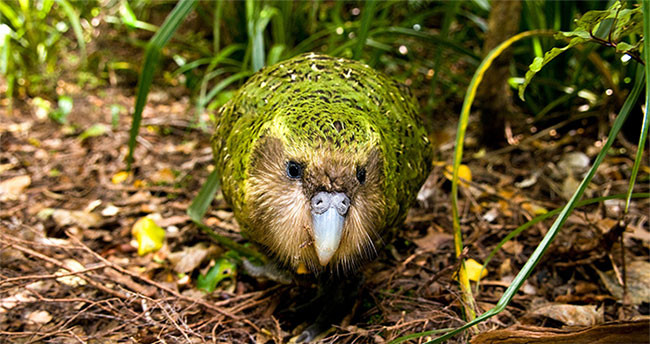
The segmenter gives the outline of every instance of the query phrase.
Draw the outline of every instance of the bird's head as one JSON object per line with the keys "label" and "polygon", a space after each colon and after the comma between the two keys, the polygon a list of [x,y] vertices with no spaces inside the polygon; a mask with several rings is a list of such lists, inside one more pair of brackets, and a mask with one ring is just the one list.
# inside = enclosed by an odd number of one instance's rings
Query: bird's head
{"label": "bird's head", "polygon": [[246,201],[249,217],[249,231],[254,239],[266,247],[276,258],[295,269],[303,266],[312,272],[327,270],[334,271],[350,271],[366,258],[374,255],[374,240],[378,238],[377,231],[384,226],[385,198],[383,190],[384,180],[384,166],[379,136],[372,124],[365,120],[361,113],[355,116],[354,111],[338,114],[328,110],[311,107],[312,111],[326,111],[317,115],[304,112],[286,113],[267,123],[255,144],[247,170]]}

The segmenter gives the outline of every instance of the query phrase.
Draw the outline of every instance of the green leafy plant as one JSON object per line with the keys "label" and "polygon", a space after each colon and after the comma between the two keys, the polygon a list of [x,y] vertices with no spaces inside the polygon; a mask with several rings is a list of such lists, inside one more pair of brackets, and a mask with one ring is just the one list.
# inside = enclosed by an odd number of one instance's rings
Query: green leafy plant
{"label": "green leafy plant", "polygon": [[523,101],[526,88],[534,76],[548,63],[564,52],[574,47],[587,43],[595,43],[605,46],[615,48],[616,52],[628,55],[638,62],[643,63],[639,53],[641,41],[632,44],[622,40],[626,38],[633,37],[642,33],[643,25],[643,16],[640,8],[627,9],[622,7],[621,3],[617,2],[607,10],[599,11],[589,11],[576,21],[576,29],[566,32],[559,32],[554,37],[559,40],[569,39],[569,43],[565,46],[560,48],[554,48],[545,53],[543,57],[536,57],[526,73],[524,81],[519,87],[519,96]]}
{"label": "green leafy plant", "polygon": [[[21,93],[28,92],[34,94],[45,92],[51,92],[54,88],[59,69],[58,66],[62,61],[61,57],[65,55],[65,49],[70,43],[66,35],[71,27],[81,56],[81,64],[85,59],[86,54],[85,41],[80,21],[80,15],[75,7],[66,0],[20,0],[16,1],[0,2],[0,73],[7,79],[6,94],[8,100],[13,98],[16,85],[20,86]],[[84,6],[77,7],[83,9],[87,8],[93,3],[89,3]]]}

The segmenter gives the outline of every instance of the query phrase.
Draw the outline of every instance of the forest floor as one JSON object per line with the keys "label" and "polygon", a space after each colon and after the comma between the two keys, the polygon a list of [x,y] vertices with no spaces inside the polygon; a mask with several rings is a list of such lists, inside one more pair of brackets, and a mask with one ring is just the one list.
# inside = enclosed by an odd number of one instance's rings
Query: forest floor
{"label": "forest floor", "polygon": [[[287,343],[306,322],[293,316],[290,310],[316,291],[252,278],[242,270],[228,271],[212,293],[197,290],[196,279],[217,262],[236,257],[204,234],[185,213],[213,166],[208,130],[196,129],[189,99],[154,91],[146,108],[131,175],[124,172],[133,96],[109,87],[90,96],[79,89],[67,125],[59,125],[42,115],[33,101],[17,105],[12,114],[0,110],[0,343]],[[640,330],[648,334],[649,295],[650,201],[646,198],[633,199],[626,215],[623,200],[617,198],[581,207],[572,214],[521,290],[503,312],[478,326],[478,332],[509,328],[509,338],[524,333],[546,336],[570,335],[574,343],[602,332],[625,335]],[[331,331],[323,341],[335,343],[382,343],[416,332],[457,327],[465,323],[455,273],[458,267],[454,253],[448,178],[444,172],[452,157],[454,127],[436,135],[438,162],[405,223],[364,270],[365,279],[355,310]],[[539,215],[564,205],[598,152],[606,133],[596,132],[598,125],[570,122],[514,137],[518,144],[487,153],[469,137],[465,163],[471,172],[471,180],[460,188],[461,224],[464,234],[465,256],[481,263],[508,233]],[[474,296],[478,313],[492,309],[552,224],[553,217],[535,224],[504,245],[492,258]],[[626,193],[634,158],[635,146],[619,139],[595,176],[584,199]],[[166,231],[165,244],[159,251],[139,256],[132,232],[133,224],[147,215]],[[244,243],[229,207],[218,194],[204,220],[216,233]],[[647,153],[634,192],[649,192]],[[474,332],[468,331],[449,342],[468,342]],[[85,139],[81,134],[96,123],[104,125]],[[473,343],[486,343],[495,338],[474,336]],[[120,111],[120,122],[111,127],[113,111]],[[430,334],[410,342],[423,342],[437,335]]]}

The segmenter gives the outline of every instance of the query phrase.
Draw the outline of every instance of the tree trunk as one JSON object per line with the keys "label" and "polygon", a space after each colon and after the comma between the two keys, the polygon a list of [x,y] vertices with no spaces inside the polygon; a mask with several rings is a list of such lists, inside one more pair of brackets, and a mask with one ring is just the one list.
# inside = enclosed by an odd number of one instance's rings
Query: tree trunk
{"label": "tree trunk", "polygon": [[[512,50],[506,50],[493,62],[492,66],[488,69],[478,90],[476,107],[480,112],[480,119],[482,128],[481,137],[482,144],[491,147],[497,147],[506,143],[505,128],[506,121],[514,114],[513,93],[508,84],[508,79],[510,75],[509,67],[512,57]],[[520,0],[497,0],[492,2],[492,7],[488,20],[488,30],[483,48],[484,57],[491,50],[504,41],[518,33],[522,8]]]}

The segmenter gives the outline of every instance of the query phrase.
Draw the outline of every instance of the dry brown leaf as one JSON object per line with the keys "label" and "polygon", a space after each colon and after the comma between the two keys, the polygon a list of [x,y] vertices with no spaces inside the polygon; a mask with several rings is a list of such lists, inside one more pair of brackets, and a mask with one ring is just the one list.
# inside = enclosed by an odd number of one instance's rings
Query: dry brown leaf
{"label": "dry brown leaf", "polygon": [[27,175],[17,176],[6,180],[0,183],[0,201],[5,201],[16,200],[22,193],[25,188],[31,184],[31,177]]}
{"label": "dry brown leaf", "polygon": [[[627,301],[635,305],[637,305],[650,302],[650,262],[646,261],[633,261],[628,264],[626,269],[627,289]],[[606,287],[614,297],[620,300],[623,300],[624,294],[624,289],[619,283],[613,271],[603,272],[596,270]]]}
{"label": "dry brown leaf", "polygon": [[433,252],[437,250],[444,244],[453,240],[453,236],[451,234],[440,232],[434,231],[433,229],[429,228],[427,235],[423,237],[418,239],[414,239],[413,242],[420,248],[426,251]]}
{"label": "dry brown leaf", "polygon": [[64,209],[54,209],[52,213],[52,217],[58,226],[65,227],[63,226],[77,225],[83,228],[97,227],[101,221],[101,216],[97,214],[93,213],[89,213],[84,211],[72,211]]}
{"label": "dry brown leaf", "polygon": [[190,247],[186,247],[181,251],[170,253],[167,258],[172,264],[173,270],[179,273],[187,273],[192,271],[200,265],[205,258],[210,252],[210,247],[205,243],[199,243]]}
{"label": "dry brown leaf", "polygon": [[26,316],[26,319],[30,322],[36,324],[45,324],[51,321],[53,317],[52,316],[49,312],[42,310],[37,310],[39,311],[34,311],[30,313]]}
{"label": "dry brown leaf", "polygon": [[570,326],[591,326],[605,322],[604,321],[604,308],[597,309],[596,305],[587,305],[583,306],[566,304],[550,304],[541,307],[531,312],[533,315],[540,316],[544,316],[561,322]]}
{"label": "dry brown leaf", "polygon": [[152,176],[151,174],[150,180],[155,183],[172,184],[175,180],[175,176],[173,172],[170,168],[164,168],[158,171],[156,171]]}

